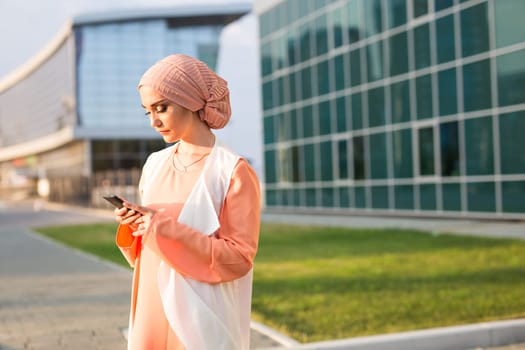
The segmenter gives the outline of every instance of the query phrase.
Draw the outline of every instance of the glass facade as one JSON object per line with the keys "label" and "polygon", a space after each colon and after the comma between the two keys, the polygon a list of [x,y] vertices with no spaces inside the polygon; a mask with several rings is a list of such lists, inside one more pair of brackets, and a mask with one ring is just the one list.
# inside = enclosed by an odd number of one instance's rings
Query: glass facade
{"label": "glass facade", "polygon": [[148,128],[147,118],[141,118],[143,113],[138,96],[137,88],[138,80],[145,70],[162,57],[174,53],[184,53],[203,60],[214,69],[217,61],[219,37],[223,25],[207,24],[193,25],[189,27],[176,25],[168,19],[79,25],[75,29],[75,36],[77,55],[77,102],[78,124],[83,127],[116,127],[125,121],[126,127],[139,127]]}
{"label": "glass facade", "polygon": [[[250,4],[226,5],[189,8],[169,8],[147,11],[129,11],[78,16],[69,24],[33,59],[0,83],[0,187],[19,184],[20,173],[28,182],[44,176],[50,178],[85,177],[108,170],[140,168],[150,153],[166,146],[156,133],[152,131],[141,107],[137,86],[139,78],[154,62],[170,54],[183,53],[199,58],[215,70],[219,51],[219,37],[224,26],[238,19],[251,10]],[[330,111],[325,109],[324,114],[329,115]],[[282,80],[281,85],[290,83]]]}
{"label": "glass facade", "polygon": [[520,0],[385,0],[283,0],[259,13],[264,139],[266,202],[268,208],[321,211],[328,213],[336,211],[458,216],[525,217],[525,179],[525,144],[521,135],[525,127],[525,24],[519,15],[525,12],[525,2]]}

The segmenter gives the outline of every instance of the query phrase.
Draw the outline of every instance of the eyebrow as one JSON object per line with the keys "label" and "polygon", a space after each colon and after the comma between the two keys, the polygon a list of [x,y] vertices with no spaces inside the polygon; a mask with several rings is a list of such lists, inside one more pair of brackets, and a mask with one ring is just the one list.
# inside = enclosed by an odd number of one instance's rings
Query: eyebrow
{"label": "eyebrow", "polygon": [[[150,107],[153,107],[159,104],[164,103],[169,101],[167,99],[163,99],[161,100],[160,100],[151,104]],[[146,107],[142,104],[141,103],[142,108],[146,109]]]}

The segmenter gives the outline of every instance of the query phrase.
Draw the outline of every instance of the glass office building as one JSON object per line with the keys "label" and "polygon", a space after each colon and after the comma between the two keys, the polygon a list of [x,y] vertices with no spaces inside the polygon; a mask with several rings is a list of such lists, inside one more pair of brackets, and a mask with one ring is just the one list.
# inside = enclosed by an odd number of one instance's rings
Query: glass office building
{"label": "glass office building", "polygon": [[29,177],[89,176],[101,170],[141,168],[148,154],[165,146],[162,140],[149,126],[149,121],[141,107],[137,87],[141,75],[155,62],[168,54],[183,53],[199,58],[215,70],[219,48],[219,38],[223,27],[251,11],[250,4],[229,4],[231,5],[177,7],[82,15],[74,18],[40,54],[0,83],[0,187],[10,186],[14,174]]}
{"label": "glass office building", "polygon": [[266,204],[269,209],[327,213],[359,213],[405,215],[500,218],[525,218],[525,106],[525,23],[521,18],[525,10],[525,2],[521,0],[288,0],[256,1],[255,8],[259,17],[264,138]]}

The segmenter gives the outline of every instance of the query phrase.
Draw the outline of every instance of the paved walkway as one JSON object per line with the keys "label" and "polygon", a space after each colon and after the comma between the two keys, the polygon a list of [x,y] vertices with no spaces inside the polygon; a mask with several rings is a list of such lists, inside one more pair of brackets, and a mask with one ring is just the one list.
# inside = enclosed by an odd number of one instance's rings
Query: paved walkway
{"label": "paved walkway", "polygon": [[[27,203],[0,203],[0,350],[30,349],[47,350],[93,350],[98,349],[117,350],[126,348],[126,342],[122,331],[127,328],[131,282],[131,271],[53,242],[31,231],[30,227],[65,224],[112,221],[111,213],[73,210],[46,210],[34,211],[33,207]],[[259,331],[252,330],[252,349],[279,345],[275,341]]]}

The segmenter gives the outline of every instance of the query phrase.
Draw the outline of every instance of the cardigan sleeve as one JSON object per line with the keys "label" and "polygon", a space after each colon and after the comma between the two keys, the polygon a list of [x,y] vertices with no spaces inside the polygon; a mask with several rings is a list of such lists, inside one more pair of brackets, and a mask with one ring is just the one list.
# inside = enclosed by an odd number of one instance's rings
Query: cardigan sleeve
{"label": "cardigan sleeve", "polygon": [[139,250],[140,246],[141,237],[136,237],[132,235],[132,230],[129,225],[124,225],[120,224],[117,230],[116,237],[116,244],[127,261],[131,267],[135,267],[135,261],[138,255]]}
{"label": "cardigan sleeve", "polygon": [[256,174],[246,161],[241,159],[236,165],[231,178],[230,185],[219,217],[220,227],[215,234],[208,236],[201,233],[184,224],[178,222],[177,218],[164,212],[158,212],[152,219],[148,232],[144,238],[144,244],[154,251],[173,268],[182,274],[202,282],[217,283],[234,280],[243,276],[252,268],[258,245],[260,222],[260,189]]}

